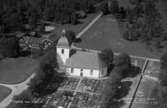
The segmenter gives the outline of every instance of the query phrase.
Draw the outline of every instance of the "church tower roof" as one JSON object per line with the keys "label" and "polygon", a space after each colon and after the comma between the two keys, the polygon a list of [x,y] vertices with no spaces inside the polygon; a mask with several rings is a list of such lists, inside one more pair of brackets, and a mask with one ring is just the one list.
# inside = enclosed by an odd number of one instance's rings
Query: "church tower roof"
{"label": "church tower roof", "polygon": [[62,32],[62,35],[59,39],[57,43],[57,46],[60,47],[69,47],[69,42],[66,36],[65,37],[66,33],[65,28]]}

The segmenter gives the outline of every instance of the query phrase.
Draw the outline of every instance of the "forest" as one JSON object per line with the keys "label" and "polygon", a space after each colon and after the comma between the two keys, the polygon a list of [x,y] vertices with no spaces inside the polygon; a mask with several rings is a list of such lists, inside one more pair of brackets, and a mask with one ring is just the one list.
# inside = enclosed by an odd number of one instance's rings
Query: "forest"
{"label": "forest", "polygon": [[50,21],[63,24],[68,23],[72,24],[76,24],[78,19],[77,12],[80,11],[84,12],[85,14],[94,12],[95,8],[95,4],[97,4],[101,2],[103,0],[1,0],[0,7],[0,33],[9,33],[17,31],[21,31],[27,29],[33,29],[42,21]]}

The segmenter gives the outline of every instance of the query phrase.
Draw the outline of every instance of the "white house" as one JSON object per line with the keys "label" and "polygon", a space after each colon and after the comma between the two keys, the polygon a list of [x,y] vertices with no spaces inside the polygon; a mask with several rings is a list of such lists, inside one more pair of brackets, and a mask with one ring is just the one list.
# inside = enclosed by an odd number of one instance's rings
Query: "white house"
{"label": "white house", "polygon": [[[63,31],[63,34],[59,39],[57,43],[57,53],[60,58],[62,61],[66,71],[69,75],[76,76],[80,76],[94,78],[100,78],[106,75],[107,73],[107,67],[104,63],[100,58],[98,53],[85,51],[82,50],[72,49],[70,44],[69,44],[68,40],[65,35],[65,31]],[[72,54],[71,52],[73,51],[75,50],[75,53]]]}

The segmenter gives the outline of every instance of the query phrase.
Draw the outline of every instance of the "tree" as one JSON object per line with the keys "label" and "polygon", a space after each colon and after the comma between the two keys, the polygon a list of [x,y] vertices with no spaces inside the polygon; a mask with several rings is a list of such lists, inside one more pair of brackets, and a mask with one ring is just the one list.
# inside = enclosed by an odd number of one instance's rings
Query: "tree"
{"label": "tree", "polygon": [[95,12],[95,9],[94,4],[101,2],[101,0],[78,0],[80,1],[74,0],[30,0],[18,0],[16,1],[2,0],[0,6],[0,31],[3,32],[9,32],[22,31],[24,24],[28,24],[29,25],[32,27],[32,30],[36,28],[37,23],[42,20],[52,21],[56,21],[56,23],[67,24],[65,23],[72,24],[70,23],[75,24],[78,19],[74,13],[76,13],[78,11],[82,11],[90,13]]}
{"label": "tree", "polygon": [[136,5],[143,2],[145,0],[129,0],[130,3]]}
{"label": "tree", "polygon": [[122,7],[124,6],[120,7],[119,12],[121,21],[122,20],[126,18],[126,11],[124,7]]}
{"label": "tree", "polygon": [[57,90],[57,89],[64,80],[65,79],[65,75],[62,73],[57,72],[57,71],[53,69],[59,66],[57,66],[56,58],[55,60],[56,55],[51,51],[50,53],[46,54],[40,59],[41,63],[41,70],[37,72],[37,74],[31,81],[29,90],[30,89],[31,91],[33,96],[36,97],[42,97],[52,93],[56,90]]}
{"label": "tree", "polygon": [[156,1],[152,0],[147,0],[149,1],[145,1],[144,14],[144,18],[143,16],[144,20],[145,25],[146,24],[145,28],[147,31],[147,37],[157,37],[161,36],[161,35],[163,31],[163,27],[160,21],[161,20],[161,16],[157,8],[156,7]]}
{"label": "tree", "polygon": [[115,58],[114,63],[115,66],[120,66],[126,64],[129,66],[131,65],[131,61],[129,55],[126,53],[122,53],[120,54]]}
{"label": "tree", "polygon": [[58,67],[57,60],[57,55],[56,51],[52,48],[47,50],[45,51],[47,52],[44,52],[43,56],[41,56],[39,60],[42,67],[43,66],[46,64],[49,64],[53,67],[55,68]]}
{"label": "tree", "polygon": [[71,16],[71,24],[76,25],[78,22],[78,18],[76,13],[73,13]]}
{"label": "tree", "polygon": [[18,57],[20,53],[19,40],[18,38],[14,37],[2,37],[4,38],[0,38],[0,53],[1,53],[3,57]]}
{"label": "tree", "polygon": [[43,68],[42,71],[38,72],[36,77],[33,79],[32,80],[30,85],[30,89],[32,92],[33,96],[38,97],[42,97],[46,95],[50,94],[56,90],[60,85],[64,79],[63,75],[59,73],[54,70],[53,69],[50,64],[46,64],[41,68]]}
{"label": "tree", "polygon": [[128,6],[126,10],[127,10],[127,14],[126,12],[127,16],[126,18],[129,23],[132,24],[134,23],[136,18],[135,13],[136,15],[135,11]]}
{"label": "tree", "polygon": [[161,68],[161,73],[159,74],[159,78],[161,83],[163,86],[167,86],[167,53],[166,53],[161,57],[160,61],[161,65],[160,70]]}
{"label": "tree", "polygon": [[102,50],[102,51],[99,55],[102,60],[103,61],[105,61],[103,62],[107,65],[108,69],[108,72],[112,67],[113,58],[114,54],[113,56],[113,51],[110,49],[106,49]]}
{"label": "tree", "polygon": [[108,9],[112,12],[110,13],[117,14],[118,14],[119,10],[119,5],[118,0],[112,0],[111,3],[110,9]]}
{"label": "tree", "polygon": [[116,93],[119,88],[121,79],[122,79],[119,68],[115,67],[117,68],[114,68],[112,72],[111,72],[109,77],[106,81],[103,88],[102,89],[101,105],[101,108],[109,108],[117,101],[115,97]]}
{"label": "tree", "polygon": [[71,31],[72,30],[67,30],[65,35],[67,38],[70,44],[76,40],[76,36],[75,32]]}
{"label": "tree", "polygon": [[126,26],[126,28],[123,35],[123,38],[129,41],[135,41],[139,39],[141,35],[141,30],[137,27],[136,26],[137,23],[131,24],[127,23]]}
{"label": "tree", "polygon": [[103,3],[100,8],[100,9],[103,13],[104,15],[109,14],[108,4],[107,3]]}
{"label": "tree", "polygon": [[[14,105],[15,106],[11,108],[41,108],[43,104],[44,103],[34,103],[33,99],[34,101],[34,98],[31,93],[29,89],[22,92],[22,93],[17,96],[14,97],[14,101],[17,103]],[[9,106],[10,108],[10,105]]]}
{"label": "tree", "polygon": [[122,53],[120,54],[115,58],[114,63],[115,67],[118,67],[120,70],[122,77],[126,77],[127,76],[129,71],[130,71],[131,67],[131,60],[129,55],[125,53]]}
{"label": "tree", "polygon": [[95,12],[95,8],[93,2],[91,0],[87,0],[89,1],[86,1],[86,13],[91,13]]}
{"label": "tree", "polygon": [[134,8],[134,12],[135,16],[139,18],[140,17],[142,17],[143,11],[144,11],[142,3],[141,4],[140,2],[136,4]]}

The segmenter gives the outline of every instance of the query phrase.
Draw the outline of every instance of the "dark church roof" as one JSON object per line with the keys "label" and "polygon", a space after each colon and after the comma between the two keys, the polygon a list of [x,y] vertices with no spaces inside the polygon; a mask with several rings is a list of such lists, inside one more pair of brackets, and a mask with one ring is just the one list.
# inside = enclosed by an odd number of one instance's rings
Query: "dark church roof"
{"label": "dark church roof", "polygon": [[104,63],[100,58],[98,53],[83,51],[76,51],[76,53],[72,55],[68,60],[67,58],[66,65],[68,67],[76,68],[89,69],[100,69],[104,67],[106,67]]}
{"label": "dark church roof", "polygon": [[69,47],[69,42],[66,36],[65,37],[66,31],[64,29],[62,32],[62,35],[59,39],[57,43],[57,47]]}

